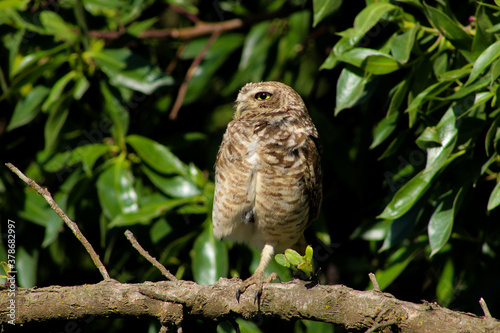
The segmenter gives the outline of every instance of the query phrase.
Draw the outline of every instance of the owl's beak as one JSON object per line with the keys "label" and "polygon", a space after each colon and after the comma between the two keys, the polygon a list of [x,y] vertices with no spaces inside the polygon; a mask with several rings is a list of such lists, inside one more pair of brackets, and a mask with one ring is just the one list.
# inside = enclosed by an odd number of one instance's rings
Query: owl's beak
{"label": "owl's beak", "polygon": [[241,112],[242,114],[243,108],[242,103],[238,103],[236,107],[236,118],[240,118],[241,116]]}

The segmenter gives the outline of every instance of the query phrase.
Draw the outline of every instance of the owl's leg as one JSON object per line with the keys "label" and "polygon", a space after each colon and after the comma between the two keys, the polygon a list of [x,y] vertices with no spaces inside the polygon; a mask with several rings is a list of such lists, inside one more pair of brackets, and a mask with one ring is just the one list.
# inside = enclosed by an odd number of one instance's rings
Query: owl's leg
{"label": "owl's leg", "polygon": [[254,302],[259,298],[262,292],[263,283],[269,283],[274,280],[279,279],[278,275],[274,272],[270,274],[266,279],[265,275],[265,271],[274,254],[274,248],[271,244],[266,244],[261,252],[261,256],[259,264],[253,275],[249,278],[242,282],[240,286],[236,291],[236,297],[239,303],[240,295],[251,285],[255,284],[257,287],[257,291],[255,295]]}

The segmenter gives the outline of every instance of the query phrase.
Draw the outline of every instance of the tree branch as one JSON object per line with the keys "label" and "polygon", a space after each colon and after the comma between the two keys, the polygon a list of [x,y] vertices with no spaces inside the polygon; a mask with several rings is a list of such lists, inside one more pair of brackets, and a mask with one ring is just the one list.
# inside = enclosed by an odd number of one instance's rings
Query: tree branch
{"label": "tree branch", "polygon": [[149,254],[138,242],[131,231],[126,229],[125,234],[127,238],[131,243],[134,248],[145,258],[155,267],[159,269],[162,274],[163,275],[171,281],[178,281],[178,279],[171,273],[154,257]]}
{"label": "tree branch", "polygon": [[67,215],[58,205],[54,200],[48,190],[43,188],[39,185],[33,180],[24,175],[17,167],[10,163],[6,163],[6,166],[13,172],[22,180],[32,188],[45,199],[50,206],[61,218],[72,231],[73,233],[82,244],[90,255],[94,263],[99,270],[101,274],[105,280],[111,279],[104,265],[101,261],[98,254],[95,251],[92,246],[85,237],[80,230],[77,224],[70,219]]}
{"label": "tree branch", "polygon": [[[201,285],[187,281],[177,281],[148,282],[137,284],[124,284],[110,280],[91,285],[65,287],[53,286],[43,288],[19,289],[16,293],[16,324],[53,320],[77,320],[93,315],[98,318],[119,317],[149,317],[158,319],[164,326],[178,326],[183,319],[201,319],[207,322],[217,322],[240,316],[247,318],[258,316],[271,316],[285,320],[302,319],[316,320],[341,325],[351,330],[372,332],[373,328],[392,326],[396,332],[473,332],[500,331],[500,321],[489,317],[479,317],[472,314],[449,310],[434,303],[416,304],[396,299],[392,295],[376,291],[357,291],[342,285],[317,285],[311,286],[302,281],[265,284],[259,312],[258,307],[253,301],[254,289],[244,294],[238,303],[233,293],[242,281],[236,278],[230,279],[222,278],[213,285]],[[9,301],[4,292],[0,300],[0,324],[6,324],[6,314]]]}
{"label": "tree branch", "polygon": [[[149,38],[171,38],[187,40],[206,35],[213,34],[216,32],[222,33],[227,31],[239,29],[253,24],[275,18],[287,17],[292,13],[301,10],[303,7],[292,7],[294,8],[285,9],[252,17],[245,19],[234,19],[218,22],[205,22],[199,21],[192,27],[175,29],[150,30],[142,33],[137,37],[142,39]],[[108,39],[116,39],[123,35],[125,31],[108,32],[102,31],[90,31],[90,36],[95,38]]]}

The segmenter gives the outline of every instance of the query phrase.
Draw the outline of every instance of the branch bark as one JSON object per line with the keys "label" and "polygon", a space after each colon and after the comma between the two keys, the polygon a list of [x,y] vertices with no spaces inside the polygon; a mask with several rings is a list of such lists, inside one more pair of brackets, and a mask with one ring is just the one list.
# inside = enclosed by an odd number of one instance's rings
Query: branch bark
{"label": "branch bark", "polygon": [[178,280],[140,246],[129,231],[127,235],[134,247],[172,281],[148,282],[137,284],[124,284],[111,279],[95,251],[74,222],[61,210],[48,191],[26,176],[11,164],[7,163],[9,168],[47,200],[50,205],[60,216],[88,251],[104,278],[102,282],[92,285],[62,287],[52,286],[41,288],[17,289],[11,284],[5,289],[0,291],[0,326],[55,320],[83,320],[88,316],[100,318],[119,317],[154,317],[162,323],[162,333],[169,326],[179,326],[187,318],[195,318],[214,323],[240,316],[247,318],[266,316],[278,317],[284,320],[307,319],[342,325],[348,329],[367,333],[389,328],[391,332],[430,332],[438,331],[443,333],[468,332],[500,332],[500,321],[492,317],[484,300],[479,300],[485,316],[481,317],[440,307],[437,303],[416,304],[396,299],[391,295],[380,291],[375,276],[369,275],[375,290],[367,291],[357,291],[342,285],[314,285],[301,281],[266,284],[260,302],[254,303],[255,285],[242,295],[238,303],[234,293],[241,283],[240,279],[221,279],[213,285],[200,285],[193,282]]}
{"label": "branch bark", "polygon": [[[188,281],[177,281],[147,282],[136,284],[125,284],[110,280],[103,281],[98,284],[66,287],[52,286],[42,288],[20,289],[16,290],[16,324],[23,324],[36,321],[59,320],[82,320],[90,315],[100,318],[119,317],[148,317],[158,319],[164,326],[175,326],[187,319],[199,319],[214,323],[239,316],[261,320],[261,316],[277,317],[285,320],[300,319],[315,320],[342,325],[350,330],[367,332],[375,328],[390,327],[390,332],[500,332],[500,321],[489,317],[479,317],[472,314],[449,310],[434,303],[416,304],[396,299],[392,295],[376,291],[357,291],[342,285],[317,285],[311,286],[302,281],[265,284],[260,306],[254,303],[254,285],[242,295],[239,304],[234,296],[234,292],[241,282],[238,278],[228,279],[222,278],[213,285],[201,285]],[[0,298],[0,324],[7,325],[7,308],[9,299],[3,291]]]}

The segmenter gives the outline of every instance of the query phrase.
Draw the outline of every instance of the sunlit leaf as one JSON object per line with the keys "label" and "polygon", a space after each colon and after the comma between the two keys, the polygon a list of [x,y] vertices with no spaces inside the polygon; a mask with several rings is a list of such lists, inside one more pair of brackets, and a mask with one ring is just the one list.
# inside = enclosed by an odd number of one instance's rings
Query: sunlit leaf
{"label": "sunlit leaf", "polygon": [[389,3],[383,2],[374,2],[365,8],[356,16],[353,27],[339,33],[342,37],[357,37],[365,35],[372,27],[376,25],[379,20],[388,12],[397,8],[397,7]]}
{"label": "sunlit leaf", "polygon": [[313,6],[314,18],[313,27],[314,27],[326,17],[339,9],[343,1],[341,0],[313,0]]}
{"label": "sunlit leaf", "polygon": [[130,135],[126,137],[126,142],[132,146],[137,154],[152,168],[159,172],[169,174],[176,173],[186,175],[187,173],[187,166],[181,161],[165,146],[153,140],[137,135]]}
{"label": "sunlit leaf", "polygon": [[148,168],[144,166],[141,168],[146,175],[151,181],[154,184],[164,193],[172,197],[182,198],[195,196],[201,194],[201,191],[190,179],[183,176],[169,176],[161,175]]}
{"label": "sunlit leaf", "polygon": [[101,69],[107,74],[112,85],[129,88],[149,95],[161,87],[173,85],[174,81],[170,75],[161,72],[161,70],[140,56],[133,53],[128,49],[104,49],[99,52],[89,51],[85,55],[96,59],[99,64]]}
{"label": "sunlit leaf", "polygon": [[347,67],[342,70],[337,83],[337,90],[335,112],[335,116],[341,111],[347,108],[354,106],[363,96],[365,92],[365,87],[368,81],[359,71]]}
{"label": "sunlit leaf", "polygon": [[436,288],[436,295],[438,299],[440,305],[447,307],[455,297],[455,292],[456,288],[454,284],[455,283],[454,266],[453,260],[450,257],[446,262],[444,266]]}
{"label": "sunlit leaf", "polygon": [[133,176],[129,169],[126,166],[126,162],[123,155],[101,173],[97,180],[96,186],[100,204],[103,209],[103,213],[111,220],[123,213],[134,212],[138,210],[138,196],[133,186]]}
{"label": "sunlit leaf", "polygon": [[64,21],[64,20],[57,12],[45,10],[40,13],[39,18],[47,33],[52,34],[59,39],[66,41],[70,43],[73,43],[77,40],[78,36],[75,32],[75,27],[72,25]]}
{"label": "sunlit leaf", "polygon": [[204,285],[209,285],[214,283],[221,277],[225,277],[228,272],[228,255],[226,247],[223,243],[216,240],[213,234],[212,227],[208,223],[203,232],[199,235],[195,241],[192,254],[192,265],[194,280],[198,283]]}
{"label": "sunlit leaf", "polygon": [[488,205],[487,207],[488,211],[490,211],[494,209],[500,205],[500,180],[496,185],[491,193],[488,201]]}
{"label": "sunlit leaf", "polygon": [[500,56],[500,41],[497,41],[486,49],[477,59],[474,63],[473,67],[468,80],[467,79],[466,86],[476,80],[479,76],[493,61],[497,60]]}
{"label": "sunlit leaf", "polygon": [[36,249],[29,249],[24,246],[18,246],[16,253],[16,271],[20,272],[17,276],[17,281],[20,287],[25,288],[31,288],[36,286],[37,282],[37,275],[39,256],[39,250],[35,248]]}
{"label": "sunlit leaf", "polygon": [[465,51],[470,51],[472,43],[472,37],[468,34],[465,31],[455,20],[451,18],[443,11],[439,10],[424,3],[425,8],[425,12],[429,20],[432,24],[435,27],[448,39],[458,48]]}
{"label": "sunlit leaf", "polygon": [[463,189],[460,189],[457,193],[453,192],[449,192],[439,200],[433,214],[430,219],[428,227],[429,241],[431,249],[431,256],[432,256],[441,250],[443,246],[447,243],[452,231],[457,208],[458,199]]}
{"label": "sunlit leaf", "polygon": [[125,136],[128,130],[129,124],[129,113],[122,103],[120,97],[116,95],[116,92],[112,90],[104,80],[100,80],[100,86],[102,95],[104,99],[106,112],[109,117],[109,119],[102,120],[97,134],[101,139],[109,130],[113,135],[115,144],[123,149],[124,148]]}
{"label": "sunlit leaf", "polygon": [[16,106],[6,131],[10,131],[21,126],[25,125],[33,120],[36,116],[40,110],[41,103],[48,94],[50,89],[42,85],[38,85],[32,89],[30,93],[24,99],[19,101]]}
{"label": "sunlit leaf", "polygon": [[151,224],[152,220],[162,215],[176,207],[183,204],[188,201],[184,199],[173,199],[158,203],[149,205],[141,207],[134,211],[122,213],[123,214],[118,215],[109,223],[108,228],[118,227],[129,226],[137,224],[142,224],[147,225]]}
{"label": "sunlit leaf", "polygon": [[398,35],[391,38],[390,41],[391,52],[395,60],[396,60],[400,63],[404,64],[409,60],[412,49],[414,45],[415,39],[416,34],[418,30],[418,25],[400,35]]}

